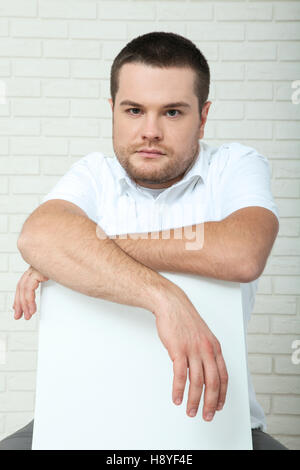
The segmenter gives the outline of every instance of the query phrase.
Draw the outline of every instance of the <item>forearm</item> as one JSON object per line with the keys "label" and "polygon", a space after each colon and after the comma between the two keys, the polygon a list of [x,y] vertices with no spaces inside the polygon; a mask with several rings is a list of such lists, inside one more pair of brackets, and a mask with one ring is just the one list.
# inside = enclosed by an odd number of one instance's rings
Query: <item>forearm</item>
{"label": "forearm", "polygon": [[[118,235],[114,237],[115,243],[135,259],[154,270],[161,271],[190,273],[218,279],[236,282],[248,282],[249,270],[249,256],[244,253],[244,244],[242,229],[231,220],[229,224],[224,220],[219,222],[206,222],[202,224],[176,229],[172,229],[159,232],[152,232],[141,234],[127,234],[125,239]],[[190,238],[193,232],[195,237]]]}
{"label": "forearm", "polygon": [[110,239],[104,233],[95,223],[86,217],[61,210],[49,211],[32,219],[18,242],[18,247],[25,261],[45,276],[67,287],[89,296],[106,299],[118,303],[136,306],[152,310],[156,300],[172,283],[158,273],[143,265],[128,255]]}

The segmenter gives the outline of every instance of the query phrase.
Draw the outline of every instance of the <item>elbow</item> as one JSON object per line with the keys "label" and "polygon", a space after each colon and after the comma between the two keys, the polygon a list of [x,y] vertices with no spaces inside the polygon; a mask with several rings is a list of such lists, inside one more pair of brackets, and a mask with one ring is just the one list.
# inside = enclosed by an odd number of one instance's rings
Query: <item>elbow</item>
{"label": "elbow", "polygon": [[243,260],[240,264],[241,269],[239,274],[239,278],[240,278],[239,282],[244,283],[248,283],[254,281],[259,278],[262,273],[264,269],[264,266],[261,266],[257,263],[253,261],[247,263]]}

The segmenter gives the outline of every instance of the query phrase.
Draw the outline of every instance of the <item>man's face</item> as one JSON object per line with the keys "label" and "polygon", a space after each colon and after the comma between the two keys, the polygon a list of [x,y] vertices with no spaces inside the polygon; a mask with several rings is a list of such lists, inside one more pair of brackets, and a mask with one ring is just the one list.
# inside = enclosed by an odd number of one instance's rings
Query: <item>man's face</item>
{"label": "man's face", "polygon": [[[166,188],[181,180],[186,170],[190,168],[199,154],[199,141],[203,136],[207,115],[211,102],[206,102],[203,107],[200,121],[198,106],[198,100],[194,92],[194,71],[189,68],[170,67],[163,69],[136,63],[131,63],[121,66],[119,78],[119,88],[115,98],[115,107],[109,98],[113,113],[113,146],[115,154],[128,175],[139,185],[150,188]],[[140,149],[157,150],[163,153],[154,158],[151,154],[141,154]],[[188,106],[168,105],[179,102],[184,102]],[[123,104],[122,101],[129,101],[135,104]]]}

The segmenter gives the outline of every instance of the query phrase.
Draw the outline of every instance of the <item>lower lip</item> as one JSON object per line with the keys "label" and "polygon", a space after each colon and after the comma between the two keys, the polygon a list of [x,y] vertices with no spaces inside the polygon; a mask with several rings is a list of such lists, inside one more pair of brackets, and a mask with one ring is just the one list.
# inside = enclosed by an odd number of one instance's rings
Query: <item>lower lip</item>
{"label": "lower lip", "polygon": [[142,156],[148,158],[158,158],[163,156],[163,154],[152,153],[144,152],[137,152]]}

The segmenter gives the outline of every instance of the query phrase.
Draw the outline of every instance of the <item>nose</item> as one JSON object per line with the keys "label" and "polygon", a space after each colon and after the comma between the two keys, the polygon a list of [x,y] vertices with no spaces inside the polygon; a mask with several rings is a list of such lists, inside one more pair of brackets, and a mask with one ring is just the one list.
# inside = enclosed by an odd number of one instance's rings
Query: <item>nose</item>
{"label": "nose", "polygon": [[141,132],[142,132],[142,138],[145,139],[154,140],[158,140],[162,139],[162,135],[163,136],[161,127],[159,124],[157,119],[150,117],[149,117],[144,120]]}

